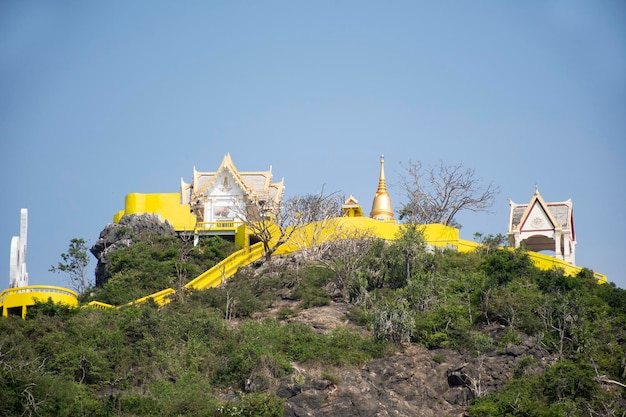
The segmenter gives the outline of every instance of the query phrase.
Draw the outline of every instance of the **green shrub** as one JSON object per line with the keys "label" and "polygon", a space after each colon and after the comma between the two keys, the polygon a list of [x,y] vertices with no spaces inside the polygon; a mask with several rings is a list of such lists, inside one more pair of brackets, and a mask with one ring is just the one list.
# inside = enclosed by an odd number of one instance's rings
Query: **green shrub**
{"label": "green shrub", "polygon": [[395,305],[387,305],[377,309],[374,313],[373,324],[374,334],[376,338],[385,340],[400,344],[409,342],[414,332],[414,321],[413,316],[405,303],[399,303]]}
{"label": "green shrub", "polygon": [[374,316],[373,312],[367,310],[361,307],[357,306],[352,306],[348,314],[349,320],[358,325],[364,327],[368,328],[372,326]]}
{"label": "green shrub", "polygon": [[302,308],[307,308],[330,305],[331,299],[328,293],[323,286],[334,276],[332,271],[325,267],[313,266],[314,267],[303,268],[300,273],[301,277],[300,281],[292,293],[293,298],[301,301]]}
{"label": "green shrub", "polygon": [[272,394],[256,393],[243,395],[236,401],[231,401],[218,407],[215,412],[214,416],[235,417],[278,417],[283,416],[285,408],[285,400],[278,397]]}
{"label": "green shrub", "polygon": [[289,308],[280,308],[277,313],[277,317],[282,320],[295,316],[297,312]]}
{"label": "green shrub", "polygon": [[444,363],[446,360],[445,356],[441,354],[437,354],[433,356],[433,359],[435,363],[440,364]]}
{"label": "green shrub", "polygon": [[327,380],[332,383],[337,384],[341,382],[342,381],[341,377],[333,373],[327,372],[329,371],[325,371],[321,373],[321,378]]}

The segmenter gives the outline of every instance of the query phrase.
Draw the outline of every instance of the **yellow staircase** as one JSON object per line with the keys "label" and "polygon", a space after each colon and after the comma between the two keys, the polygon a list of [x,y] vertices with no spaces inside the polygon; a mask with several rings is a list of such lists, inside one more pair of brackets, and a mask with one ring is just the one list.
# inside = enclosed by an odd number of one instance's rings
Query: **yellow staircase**
{"label": "yellow staircase", "polygon": [[[202,290],[218,286],[224,281],[231,277],[241,268],[259,259],[264,255],[263,250],[263,244],[260,242],[247,248],[242,249],[232,254],[185,285],[185,289],[190,290]],[[152,299],[158,306],[162,306],[171,302],[176,292],[173,288],[168,288],[152,294],[135,300],[124,306],[139,305]],[[92,301],[86,305],[94,309],[116,308],[116,306],[96,301]]]}

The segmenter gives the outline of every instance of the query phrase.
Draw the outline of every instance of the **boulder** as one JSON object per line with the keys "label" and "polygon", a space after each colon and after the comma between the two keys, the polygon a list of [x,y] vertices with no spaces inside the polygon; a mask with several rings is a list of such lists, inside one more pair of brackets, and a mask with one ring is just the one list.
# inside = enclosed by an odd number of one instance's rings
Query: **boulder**
{"label": "boulder", "polygon": [[108,224],[101,232],[98,240],[90,249],[91,253],[96,257],[98,261],[95,272],[96,287],[101,287],[106,283],[110,276],[108,268],[111,254],[122,248],[128,247],[140,240],[144,237],[149,235],[166,236],[175,236],[176,233],[172,225],[167,221],[162,221],[157,214],[143,213],[145,214],[135,214],[123,216],[117,224]]}

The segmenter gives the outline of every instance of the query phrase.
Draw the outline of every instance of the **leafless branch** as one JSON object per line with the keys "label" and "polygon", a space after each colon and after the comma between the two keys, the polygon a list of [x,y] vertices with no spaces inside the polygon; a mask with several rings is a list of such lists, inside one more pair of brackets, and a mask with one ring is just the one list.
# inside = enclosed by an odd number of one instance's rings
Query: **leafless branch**
{"label": "leafless branch", "polygon": [[484,186],[472,168],[465,168],[463,164],[451,165],[445,165],[441,160],[437,166],[424,168],[420,162],[409,161],[408,166],[404,167],[405,174],[401,176],[400,185],[406,193],[408,202],[400,209],[400,218],[412,223],[422,224],[437,223],[453,226],[458,226],[455,219],[458,213],[465,210],[475,212],[487,211],[493,204],[499,189],[491,183]]}

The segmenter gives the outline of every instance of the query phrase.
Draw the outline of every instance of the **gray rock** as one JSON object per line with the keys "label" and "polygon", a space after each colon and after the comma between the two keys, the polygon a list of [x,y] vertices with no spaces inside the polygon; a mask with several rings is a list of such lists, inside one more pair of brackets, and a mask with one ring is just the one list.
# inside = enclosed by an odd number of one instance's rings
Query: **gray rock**
{"label": "gray rock", "polygon": [[145,236],[149,235],[166,236],[175,236],[176,232],[172,226],[168,221],[162,221],[158,215],[146,213],[123,216],[120,220],[118,224],[108,224],[101,232],[98,240],[90,249],[91,252],[98,260],[95,272],[96,286],[101,287],[106,283],[110,276],[108,268],[111,254],[122,248],[128,247],[140,240]]}
{"label": "gray rock", "polygon": [[[466,415],[468,404],[474,398],[499,390],[511,378],[520,358],[494,351],[478,356],[470,352],[463,352],[441,349],[431,351],[426,348],[412,345],[389,357],[373,360],[358,369],[349,367],[330,371],[337,376],[333,381],[323,380],[319,368],[308,369],[300,363],[298,371],[302,384],[295,385],[293,374],[282,378],[275,393],[286,400],[286,410],[284,415],[289,417],[312,416],[342,417],[363,416],[381,417],[386,416],[419,416],[428,417],[451,416],[460,417]],[[537,353],[537,344],[526,348],[529,354]]]}

